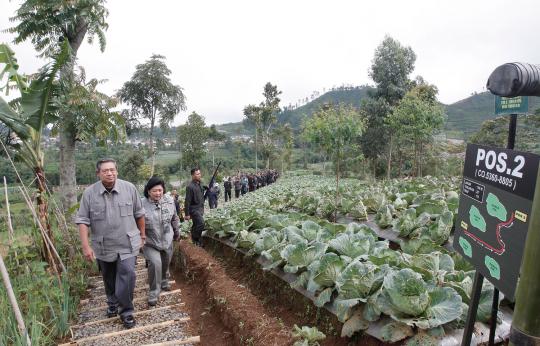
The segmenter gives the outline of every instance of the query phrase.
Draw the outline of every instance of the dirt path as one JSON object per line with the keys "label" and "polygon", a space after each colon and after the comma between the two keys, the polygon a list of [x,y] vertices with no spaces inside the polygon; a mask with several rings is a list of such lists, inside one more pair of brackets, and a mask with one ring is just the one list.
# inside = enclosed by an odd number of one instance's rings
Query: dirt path
{"label": "dirt path", "polygon": [[[293,341],[290,332],[279,319],[273,316],[249,290],[227,275],[226,271],[217,260],[203,249],[193,245],[188,241],[181,241],[176,252],[175,263],[181,277],[176,276],[178,282],[186,280],[184,284],[194,286],[186,289],[192,292],[191,296],[187,295],[184,299],[191,315],[197,328],[203,328],[201,341],[208,345],[274,345],[279,346],[292,345]],[[231,332],[226,332],[224,328],[221,333],[226,335],[205,334],[208,328],[204,323],[209,320],[201,312],[202,302],[206,302],[206,310],[220,319],[222,326]],[[219,324],[215,321],[210,322],[218,328]],[[190,296],[193,302],[188,302]]]}
{"label": "dirt path", "polygon": [[232,333],[228,328],[224,326],[220,318],[213,310],[214,305],[211,299],[208,299],[204,290],[197,281],[185,276],[179,268],[174,268],[172,274],[176,281],[177,287],[182,290],[183,301],[185,304],[185,310],[189,313],[191,320],[187,325],[188,330],[191,335],[200,335],[200,346],[206,346],[222,345],[224,346],[235,345],[234,339]]}

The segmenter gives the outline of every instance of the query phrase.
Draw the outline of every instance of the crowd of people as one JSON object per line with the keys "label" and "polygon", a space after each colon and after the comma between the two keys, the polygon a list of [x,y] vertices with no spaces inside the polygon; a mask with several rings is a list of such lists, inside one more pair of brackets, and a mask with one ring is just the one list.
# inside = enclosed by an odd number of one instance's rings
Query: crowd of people
{"label": "crowd of people", "polygon": [[[197,168],[191,169],[191,182],[187,185],[183,208],[177,190],[167,194],[165,183],[162,178],[152,177],[145,186],[143,199],[137,189],[132,183],[117,178],[118,174],[116,161],[112,159],[102,159],[96,163],[96,175],[100,180],[85,189],[81,199],[75,222],[78,226],[83,255],[89,262],[97,261],[104,282],[107,304],[106,316],[110,318],[119,315],[124,327],[129,329],[135,326],[133,296],[136,278],[135,267],[137,255],[142,251],[147,262],[148,272],[148,306],[157,305],[161,291],[171,290],[166,277],[174,250],[173,241],[180,240],[179,223],[185,220],[192,220],[191,237],[193,244],[203,247],[201,238],[204,228],[204,201],[208,199],[210,209],[217,207],[220,190],[218,184],[208,184],[213,186],[203,186],[201,182],[201,171]],[[233,188],[236,198],[275,182],[280,175],[274,170],[263,170],[253,174],[241,173],[224,179],[225,202],[231,201]]]}
{"label": "crowd of people", "polygon": [[[232,196],[233,190],[235,198],[239,198],[247,193],[271,184],[277,180],[279,176],[279,172],[271,169],[264,169],[266,170],[261,170],[256,173],[245,173],[239,172],[235,175],[225,177],[223,181],[224,201],[227,202],[232,200]],[[207,194],[208,200],[208,205],[209,209],[217,208],[220,195],[221,195],[221,187],[219,183],[214,183],[212,187],[203,186],[203,189],[209,189]],[[171,194],[174,195],[179,215],[181,208],[181,203],[177,191],[173,190]]]}

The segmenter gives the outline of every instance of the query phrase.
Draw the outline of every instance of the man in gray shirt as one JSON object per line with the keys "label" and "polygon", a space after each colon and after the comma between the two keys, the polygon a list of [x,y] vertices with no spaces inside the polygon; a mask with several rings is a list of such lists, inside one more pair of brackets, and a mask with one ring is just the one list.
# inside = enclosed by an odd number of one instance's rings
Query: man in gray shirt
{"label": "man in gray shirt", "polygon": [[[136,257],[145,240],[144,210],[141,199],[135,186],[127,181],[117,179],[117,169],[116,162],[111,159],[102,159],[96,163],[96,173],[100,180],[92,185],[85,189],[75,221],[78,226],[84,257],[89,261],[97,259],[103,278],[108,305],[107,316],[112,317],[119,313],[120,317],[126,328],[132,328],[135,324],[133,317],[133,293],[135,285],[135,271]],[[91,244],[88,239],[89,232]]]}

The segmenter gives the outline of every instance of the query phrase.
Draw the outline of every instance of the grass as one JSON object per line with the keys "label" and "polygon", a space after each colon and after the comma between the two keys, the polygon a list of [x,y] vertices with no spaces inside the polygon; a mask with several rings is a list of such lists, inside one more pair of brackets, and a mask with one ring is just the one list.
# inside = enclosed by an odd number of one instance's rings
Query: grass
{"label": "grass", "polygon": [[[46,263],[41,261],[39,257],[39,251],[35,246],[23,245],[17,241],[5,257],[14,291],[33,345],[53,345],[58,338],[64,337],[68,334],[70,321],[75,315],[77,303],[86,286],[86,277],[90,267],[82,261],[82,257],[78,254],[78,258],[67,261],[64,256],[64,260],[68,266],[68,272],[62,274],[61,280],[51,273]],[[15,319],[3,285],[0,289],[0,313],[3,317],[0,321],[0,345],[23,345],[22,341],[17,329]],[[65,250],[65,246],[59,246],[59,251]],[[20,261],[18,266],[16,260]]]}
{"label": "grass", "polygon": [[[156,164],[166,166],[164,165],[169,165],[174,163],[179,160],[180,155],[178,151],[160,151],[156,154],[155,161],[156,159]],[[151,163],[151,158],[149,158],[148,160],[147,158],[147,163]]]}
{"label": "grass", "polygon": [[[94,270],[92,266],[83,260],[81,253],[76,250],[71,256],[69,249],[78,248],[76,237],[69,239],[62,235],[53,221],[54,244],[68,270],[62,274],[61,280],[53,274],[47,263],[42,260],[40,250],[42,246],[41,239],[33,225],[32,219],[22,203],[10,203],[15,231],[15,240],[10,246],[5,218],[0,217],[0,251],[4,259],[15,294],[33,345],[53,345],[61,338],[67,336],[71,318],[75,317],[76,307],[81,295],[85,292],[87,277]],[[0,345],[25,345],[24,340],[19,333],[13,312],[8,300],[5,286],[0,284]],[[27,226],[20,225],[23,220],[27,221],[31,224]],[[1,216],[6,215],[3,210]]]}
{"label": "grass", "polygon": [[[13,217],[14,216],[18,214],[21,214],[22,211],[27,209],[26,203],[21,202],[11,203],[10,201],[10,211]],[[0,214],[2,215],[6,215],[7,211],[6,212],[5,208],[0,208]]]}

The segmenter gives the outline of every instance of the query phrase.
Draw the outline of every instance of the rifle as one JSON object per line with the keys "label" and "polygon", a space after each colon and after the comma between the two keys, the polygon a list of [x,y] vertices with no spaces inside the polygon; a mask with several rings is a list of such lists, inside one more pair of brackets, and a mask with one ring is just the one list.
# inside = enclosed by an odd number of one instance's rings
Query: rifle
{"label": "rifle", "polygon": [[220,161],[217,166],[214,172],[207,189],[204,194],[204,200],[206,200],[209,192],[210,190],[213,186],[215,182],[216,176],[219,168],[221,164],[221,161]]}

